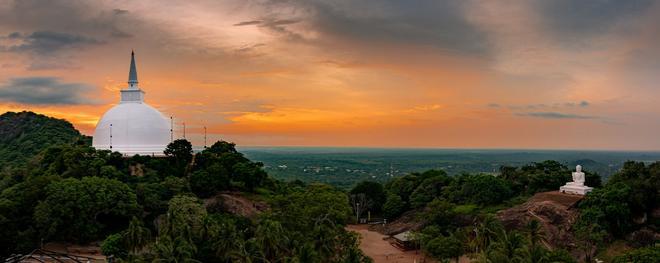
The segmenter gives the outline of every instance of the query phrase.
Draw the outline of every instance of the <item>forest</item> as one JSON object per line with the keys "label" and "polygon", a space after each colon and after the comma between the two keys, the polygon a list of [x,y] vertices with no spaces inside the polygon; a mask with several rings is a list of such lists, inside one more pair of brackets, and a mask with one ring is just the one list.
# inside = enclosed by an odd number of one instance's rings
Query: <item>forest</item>
{"label": "forest", "polygon": [[[50,147],[38,155],[29,167],[3,172],[0,199],[0,246],[3,257],[13,253],[27,252],[39,246],[39,242],[58,241],[81,243],[101,240],[104,255],[111,255],[124,262],[369,262],[357,247],[357,236],[343,229],[350,219],[350,207],[345,193],[326,185],[305,185],[299,182],[288,183],[271,179],[262,169],[260,163],[252,162],[236,151],[233,144],[221,141],[193,156],[191,144],[185,140],[176,140],[166,148],[167,158],[136,156],[126,159],[118,153],[97,150],[83,143]],[[224,211],[222,207],[205,207],[204,199],[224,191],[249,193],[268,202],[270,209],[254,218],[241,217]]]}
{"label": "forest", "polygon": [[[571,171],[565,166],[555,161],[546,161],[518,167],[501,167],[498,176],[487,174],[464,174],[449,177],[444,171],[432,170],[421,173],[413,173],[391,180],[384,184],[367,181],[361,182],[350,191],[351,196],[361,196],[367,200],[368,210],[392,221],[403,215],[416,221],[422,222],[422,226],[413,232],[420,248],[429,256],[442,262],[457,260],[462,256],[467,256],[474,262],[593,262],[596,258],[610,262],[657,262],[660,257],[660,248],[657,243],[659,219],[657,214],[660,188],[660,161],[649,165],[639,162],[628,162],[603,185],[598,174],[587,172],[586,184],[597,188],[578,203],[579,216],[570,229],[575,239],[572,243],[550,245],[539,221],[531,220],[519,228],[506,228],[496,217],[496,212],[522,203],[536,193],[554,191],[571,179]],[[620,251],[610,252],[618,247]]]}
{"label": "forest", "polygon": [[[175,140],[165,149],[166,158],[143,156],[124,157],[120,153],[94,149],[89,144],[88,138],[82,136],[64,121],[29,113],[9,114],[2,129],[15,133],[15,141],[6,143],[15,146],[10,154],[16,159],[16,151],[26,156],[35,151],[34,156],[4,166],[0,174],[0,259],[12,254],[27,253],[46,242],[67,242],[79,244],[100,241],[103,253],[120,262],[371,262],[359,249],[357,235],[345,230],[344,226],[350,222],[351,211],[346,193],[327,185],[280,181],[268,176],[260,163],[249,160],[231,143],[220,141],[198,153],[193,153],[191,143],[185,140]],[[253,217],[247,217],[228,212],[223,205],[204,205],[218,193],[238,193],[268,204],[269,209]],[[28,151],[20,151],[24,146],[30,146]],[[52,143],[36,144],[51,139]]]}
{"label": "forest", "polygon": [[[63,242],[79,244],[100,243],[102,252],[120,262],[372,262],[359,248],[359,235],[344,229],[366,212],[372,217],[386,219],[390,222],[406,219],[421,223],[412,232],[417,245],[428,256],[440,262],[450,262],[466,256],[475,262],[593,262],[597,258],[612,262],[657,262],[660,252],[657,242],[659,222],[660,162],[649,163],[629,161],[605,181],[595,172],[586,171],[586,184],[596,188],[577,204],[578,216],[569,229],[574,240],[565,244],[550,244],[541,222],[533,220],[518,228],[507,227],[497,217],[498,212],[524,203],[537,193],[555,191],[571,178],[571,169],[557,161],[534,162],[518,166],[502,166],[494,173],[462,173],[453,175],[437,169],[394,176],[385,182],[363,181],[345,190],[332,185],[275,179],[267,173],[262,163],[250,160],[230,142],[219,141],[200,152],[194,153],[190,142],[182,139],[169,144],[163,157],[139,156],[125,157],[119,153],[91,148],[89,138],[82,135],[66,121],[26,112],[2,114],[0,131],[13,137],[2,140],[0,182],[0,259],[19,253],[27,253],[44,243]],[[256,214],[249,216],[238,214],[215,201],[229,195],[240,195],[266,206]],[[356,200],[361,200],[363,213],[356,209]]]}

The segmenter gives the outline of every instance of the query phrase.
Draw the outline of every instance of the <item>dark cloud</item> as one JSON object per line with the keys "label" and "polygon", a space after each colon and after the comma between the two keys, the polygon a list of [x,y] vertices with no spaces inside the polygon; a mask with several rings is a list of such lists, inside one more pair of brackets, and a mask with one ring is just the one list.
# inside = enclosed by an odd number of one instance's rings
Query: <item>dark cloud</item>
{"label": "dark cloud", "polygon": [[30,70],[77,68],[77,51],[106,43],[115,42],[119,40],[132,37],[134,31],[141,30],[141,23],[136,22],[140,18],[126,15],[128,11],[121,9],[109,8],[94,1],[60,0],[45,1],[33,0],[23,0],[19,1],[7,1],[0,9],[0,24],[5,28],[10,28],[17,33],[10,34],[13,38],[0,47],[0,52],[18,52],[24,54],[23,65]]}
{"label": "dark cloud", "polygon": [[272,28],[284,26],[297,23],[301,21],[299,20],[285,19],[266,19],[262,20],[257,20],[245,21],[234,24],[233,26],[245,26],[254,25],[256,26]]}
{"label": "dark cloud", "polygon": [[522,116],[535,117],[539,118],[552,119],[599,119],[599,117],[595,116],[582,115],[574,114],[568,114],[556,112],[530,112],[526,113],[518,113],[515,115]]}
{"label": "dark cloud", "polygon": [[44,105],[77,104],[94,104],[90,100],[83,98],[81,94],[93,89],[91,86],[79,83],[62,83],[59,79],[52,77],[27,77],[25,78],[12,78],[6,83],[0,85],[0,101],[21,103],[21,104]]}
{"label": "dark cloud", "polygon": [[549,30],[561,37],[565,37],[574,40],[578,40],[587,36],[595,34],[605,33],[613,26],[622,21],[633,18],[637,18],[655,3],[651,0],[631,0],[627,1],[607,0],[586,1],[560,0],[547,1],[543,0],[535,1],[535,6],[542,20]]}
{"label": "dark cloud", "polygon": [[40,54],[54,53],[66,48],[83,47],[91,45],[103,44],[104,42],[90,37],[60,32],[46,31],[38,31],[22,37],[22,43],[17,45],[11,46],[7,49],[10,51],[25,52],[34,52]]}
{"label": "dark cloud", "polygon": [[266,44],[262,43],[256,43],[258,44],[246,45],[245,45],[241,47],[234,50],[234,52],[239,53],[251,53],[253,52],[260,47],[266,46]]}
{"label": "dark cloud", "polygon": [[[322,34],[320,37],[342,39],[352,41],[362,41],[368,44],[379,43],[398,43],[431,46],[454,52],[461,52],[471,54],[485,54],[488,50],[488,43],[485,33],[467,21],[464,10],[464,1],[449,1],[423,0],[414,2],[393,0],[368,0],[353,2],[313,0],[294,0],[290,1],[272,0],[270,4],[274,10],[297,10],[293,13],[305,13],[304,19],[305,25]],[[269,14],[276,19],[282,21],[296,21],[281,14]],[[277,31],[282,31],[283,27],[276,24],[271,26]],[[291,36],[290,31],[283,31]]]}
{"label": "dark cloud", "polygon": [[128,33],[124,31],[118,30],[119,29],[111,31],[111,35],[112,37],[121,38],[132,38],[133,36],[133,34]]}
{"label": "dark cloud", "polygon": [[258,25],[262,23],[262,21],[258,20],[254,20],[250,21],[245,21],[234,24],[233,26],[241,26],[254,25]]}
{"label": "dark cloud", "polygon": [[300,22],[300,20],[296,20],[284,19],[279,20],[275,19],[277,20],[267,20],[262,23],[263,26],[272,27],[288,25],[293,24]]}
{"label": "dark cloud", "polygon": [[128,10],[118,9],[113,9],[113,13],[116,15],[120,15],[127,14],[130,12]]}
{"label": "dark cloud", "polygon": [[129,29],[134,29],[128,27],[134,18],[126,15],[129,11],[121,9],[104,9],[103,5],[99,5],[94,1],[83,1],[61,0],[44,1],[34,0],[22,0],[20,1],[9,1],[5,8],[0,8],[0,24],[8,28],[13,28],[17,31],[22,32],[58,32],[95,39],[105,39],[111,37],[122,37],[126,34],[117,34],[117,32],[123,32],[129,34],[122,28]]}
{"label": "dark cloud", "polygon": [[14,32],[7,35],[7,37],[11,39],[17,39],[22,37],[22,34],[19,32]]}
{"label": "dark cloud", "polygon": [[590,105],[587,101],[581,101],[579,104],[580,107],[586,107]]}
{"label": "dark cloud", "polygon": [[499,104],[495,103],[491,103],[487,105],[488,107],[493,108],[500,108],[501,106]]}

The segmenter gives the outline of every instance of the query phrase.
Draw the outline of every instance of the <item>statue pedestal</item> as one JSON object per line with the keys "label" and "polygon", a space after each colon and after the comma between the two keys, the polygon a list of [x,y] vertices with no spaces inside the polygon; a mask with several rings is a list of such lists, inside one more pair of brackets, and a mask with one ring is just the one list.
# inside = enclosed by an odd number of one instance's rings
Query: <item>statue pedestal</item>
{"label": "statue pedestal", "polygon": [[569,183],[565,185],[560,187],[560,192],[570,194],[584,195],[589,192],[593,191],[593,187],[590,187],[582,185],[576,185]]}

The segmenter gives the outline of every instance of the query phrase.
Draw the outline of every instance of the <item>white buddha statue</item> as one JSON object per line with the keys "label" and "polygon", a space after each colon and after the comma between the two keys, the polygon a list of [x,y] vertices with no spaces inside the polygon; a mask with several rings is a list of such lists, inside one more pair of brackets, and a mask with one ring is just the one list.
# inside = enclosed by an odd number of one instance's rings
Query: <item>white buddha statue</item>
{"label": "white buddha statue", "polygon": [[560,192],[565,193],[583,195],[593,190],[593,188],[584,185],[585,179],[585,174],[582,170],[582,165],[576,165],[576,171],[572,173],[572,177],[573,181],[571,182],[567,182],[566,185],[560,187]]}
{"label": "white buddha statue", "polygon": [[576,167],[576,171],[572,173],[572,176],[573,182],[570,182],[566,184],[581,186],[584,186],[585,176],[586,175],[582,172],[582,168],[581,165],[577,165]]}

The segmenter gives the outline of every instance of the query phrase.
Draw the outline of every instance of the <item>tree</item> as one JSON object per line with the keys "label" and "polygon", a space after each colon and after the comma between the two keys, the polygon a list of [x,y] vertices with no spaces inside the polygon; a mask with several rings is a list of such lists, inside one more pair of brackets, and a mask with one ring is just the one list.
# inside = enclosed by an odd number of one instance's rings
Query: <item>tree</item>
{"label": "tree", "polygon": [[487,257],[490,261],[495,263],[504,262],[522,262],[525,256],[524,248],[525,246],[525,240],[523,236],[519,233],[515,231],[510,232],[503,230],[499,234],[496,241],[492,243],[486,251]]}
{"label": "tree", "polygon": [[253,191],[255,187],[259,186],[267,177],[266,173],[262,168],[260,163],[243,162],[235,164],[232,169],[234,172],[233,179],[237,181],[243,182],[243,183],[247,191]]}
{"label": "tree", "polygon": [[[452,180],[452,178],[447,175],[443,172],[439,172],[432,170],[430,171],[434,171],[433,176],[425,179],[417,186],[410,196],[410,204],[412,208],[417,208],[422,207],[436,198],[441,196],[442,190],[444,187],[449,185]],[[429,174],[428,172],[423,174],[424,176]]]}
{"label": "tree", "polygon": [[656,263],[660,257],[660,246],[651,246],[653,247],[648,247],[636,249],[629,251],[623,255],[617,257],[612,260],[612,263],[626,263],[630,262],[641,263]]}
{"label": "tree", "polygon": [[527,223],[524,230],[527,235],[527,239],[529,243],[526,247],[527,247],[527,251],[526,257],[530,263],[541,263],[545,258],[547,251],[544,247],[539,244],[545,240],[545,236],[543,230],[539,221],[533,219]]}
{"label": "tree", "polygon": [[538,245],[540,242],[544,242],[545,240],[545,234],[541,225],[539,221],[535,219],[533,219],[528,222],[525,227],[525,233],[526,233],[531,245],[534,246]]}
{"label": "tree", "polygon": [[405,204],[401,197],[399,195],[392,193],[387,192],[387,198],[385,203],[383,206],[383,216],[386,218],[393,219],[397,217],[403,213],[405,208]]}
{"label": "tree", "polygon": [[455,206],[445,200],[441,199],[434,199],[432,202],[428,203],[421,216],[430,224],[436,225],[448,231],[447,227],[454,221],[455,214],[453,210]]}
{"label": "tree", "polygon": [[177,139],[167,145],[166,149],[164,150],[164,154],[169,157],[175,166],[177,170],[178,174],[182,175],[186,167],[192,159],[193,155],[192,144],[185,139]]}
{"label": "tree", "polygon": [[45,199],[36,206],[34,217],[37,224],[47,238],[56,237],[63,240],[72,240],[83,242],[99,238],[99,234],[111,224],[115,224],[115,228],[125,224],[131,216],[137,212],[138,206],[135,193],[125,184],[113,179],[94,177],[85,177],[81,179],[69,178],[53,183],[47,187],[47,194]]}
{"label": "tree", "polygon": [[220,154],[227,153],[234,154],[239,152],[235,149],[235,144],[233,143],[228,142],[224,141],[217,141],[210,147],[205,150],[206,151],[216,154]]}
{"label": "tree", "polygon": [[549,191],[557,189],[571,179],[571,171],[567,167],[556,161],[552,160],[547,160],[542,162],[526,166],[522,168],[522,171],[527,174],[529,179],[527,189],[527,194],[533,194],[538,192]]}
{"label": "tree", "polygon": [[372,205],[370,201],[367,199],[365,194],[363,193],[359,193],[357,194],[351,194],[349,198],[350,198],[350,202],[354,212],[356,216],[356,220],[358,224],[360,219],[365,210],[369,209]]}
{"label": "tree", "polygon": [[111,256],[111,255],[118,258],[123,258],[127,255],[126,253],[127,249],[124,244],[125,243],[123,237],[122,233],[117,233],[107,236],[106,238],[101,244],[101,249],[104,255]]}
{"label": "tree", "polygon": [[482,205],[498,204],[511,197],[513,193],[508,182],[502,178],[486,174],[479,174],[475,175],[471,174],[463,174],[453,181],[449,187],[445,188],[443,193],[448,199],[457,203],[472,203]]}
{"label": "tree", "polygon": [[270,261],[274,261],[288,254],[288,249],[289,245],[288,243],[289,239],[286,232],[280,222],[268,219],[265,219],[260,221],[256,228],[254,237],[257,244],[266,259]]}
{"label": "tree", "polygon": [[198,170],[192,173],[190,180],[191,189],[197,196],[202,197],[207,197],[211,196],[217,192],[228,189],[230,180],[229,173],[221,164],[215,163],[204,169]]}
{"label": "tree", "polygon": [[498,235],[505,230],[499,220],[492,216],[487,216],[478,223],[474,231],[476,235],[475,239],[477,244],[475,252],[479,253],[478,252],[486,250],[490,245],[498,239]]}
{"label": "tree", "polygon": [[355,186],[350,192],[351,195],[364,194],[366,198],[371,205],[369,209],[375,213],[380,213],[385,202],[387,197],[383,188],[382,184],[377,182],[367,181],[362,181]]}
{"label": "tree", "polygon": [[124,233],[124,239],[126,242],[127,246],[133,254],[137,254],[144,246],[148,244],[151,238],[151,233],[149,229],[144,227],[142,221],[137,218],[138,217],[133,217],[130,223],[128,229]]}
{"label": "tree", "polygon": [[207,212],[200,200],[193,196],[181,195],[177,195],[170,200],[166,219],[163,226],[159,227],[160,235],[170,235],[175,242],[179,237],[192,241],[193,239],[201,237],[204,222],[207,215]]}
{"label": "tree", "polygon": [[170,157],[172,157],[178,160],[182,160],[186,163],[192,159],[192,144],[185,139],[177,139],[167,145],[166,149],[164,150],[164,154]]}
{"label": "tree", "polygon": [[545,261],[551,263],[577,263],[577,262],[572,256],[569,252],[563,249],[555,249],[555,250],[547,252],[545,256]]}
{"label": "tree", "polygon": [[402,177],[396,177],[386,183],[385,188],[387,192],[393,193],[399,196],[404,203],[407,203],[412,193],[417,187],[421,181],[419,177],[421,175],[418,173],[411,173],[413,174],[406,175]]}
{"label": "tree", "polygon": [[601,229],[601,228],[598,224],[594,223],[579,222],[574,225],[575,230],[575,234],[578,241],[578,246],[583,252],[585,256],[585,262],[592,262],[592,255],[596,252],[597,248],[601,245],[607,233]]}
{"label": "tree", "polygon": [[464,252],[464,247],[462,241],[453,235],[445,236],[440,236],[435,238],[430,241],[425,245],[425,249],[428,254],[434,258],[438,259],[443,260],[455,259],[457,263],[458,263],[460,257]]}
{"label": "tree", "polygon": [[593,222],[603,227],[615,236],[621,237],[630,231],[633,224],[632,217],[633,217],[630,206],[630,201],[633,190],[627,185],[621,182],[610,184],[603,188],[596,189],[588,194],[585,199],[580,202],[579,206],[581,214],[577,224],[589,224]]}

